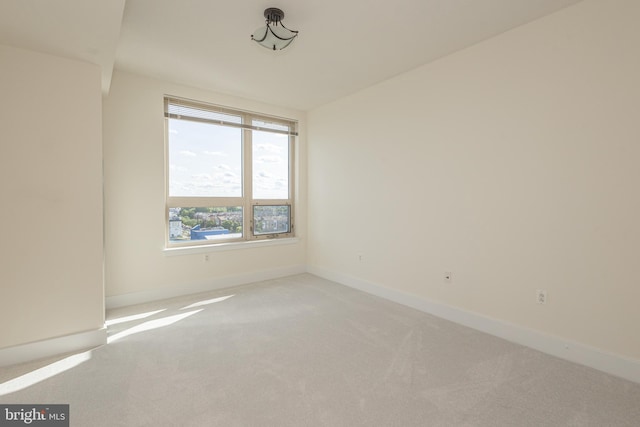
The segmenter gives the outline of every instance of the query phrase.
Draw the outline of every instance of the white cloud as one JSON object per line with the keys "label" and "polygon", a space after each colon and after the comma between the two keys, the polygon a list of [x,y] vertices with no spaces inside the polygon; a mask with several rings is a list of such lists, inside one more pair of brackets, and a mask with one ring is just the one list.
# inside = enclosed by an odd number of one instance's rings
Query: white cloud
{"label": "white cloud", "polygon": [[199,189],[211,189],[215,188],[214,184],[210,182],[201,182],[196,185],[196,187]]}
{"label": "white cloud", "polygon": [[182,166],[179,166],[174,164],[170,164],[169,167],[170,171],[175,172],[184,172],[188,170],[188,169]]}
{"label": "white cloud", "polygon": [[227,156],[227,154],[219,151],[203,151],[203,154],[213,156]]}
{"label": "white cloud", "polygon": [[273,144],[266,143],[264,144],[258,144],[256,147],[258,151],[264,151],[274,153],[280,153],[283,151],[284,147]]}
{"label": "white cloud", "polygon": [[278,163],[282,162],[283,159],[281,157],[274,155],[271,156],[262,156],[257,159],[258,164],[259,163]]}
{"label": "white cloud", "polygon": [[180,154],[187,157],[195,157],[196,155],[196,153],[186,150],[182,150],[184,151],[180,151]]}
{"label": "white cloud", "polygon": [[204,173],[200,174],[192,175],[192,179],[200,181],[208,181],[212,180],[212,176],[208,174]]}

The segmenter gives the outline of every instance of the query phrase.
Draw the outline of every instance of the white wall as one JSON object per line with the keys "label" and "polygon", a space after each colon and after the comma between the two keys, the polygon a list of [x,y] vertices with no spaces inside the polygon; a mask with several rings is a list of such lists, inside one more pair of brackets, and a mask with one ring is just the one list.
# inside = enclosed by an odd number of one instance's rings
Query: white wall
{"label": "white wall", "polygon": [[0,128],[2,133],[0,143],[0,223],[2,227],[0,242],[0,349],[52,338],[99,330],[104,324],[102,225],[101,72],[97,66],[0,45]]}
{"label": "white wall", "polygon": [[[586,1],[308,113],[309,169],[309,263],[311,268],[394,290],[579,343],[640,361],[638,330],[640,323],[640,190],[640,81],[640,3],[634,0]],[[536,305],[535,289],[548,290],[548,304]],[[453,284],[443,283],[443,272],[453,271]]]}
{"label": "white wall", "polygon": [[[306,258],[306,233],[305,128],[305,114],[246,100],[173,84],[116,70],[109,94],[104,100],[105,223],[106,281],[107,305],[113,306],[193,292],[304,271]],[[165,94],[299,120],[300,130],[296,152],[298,167],[302,172],[296,185],[297,213],[296,230],[299,240],[293,244],[210,252],[210,262],[204,262],[204,254],[191,252],[178,256],[168,256],[164,251],[165,226],[164,123],[163,98]]]}

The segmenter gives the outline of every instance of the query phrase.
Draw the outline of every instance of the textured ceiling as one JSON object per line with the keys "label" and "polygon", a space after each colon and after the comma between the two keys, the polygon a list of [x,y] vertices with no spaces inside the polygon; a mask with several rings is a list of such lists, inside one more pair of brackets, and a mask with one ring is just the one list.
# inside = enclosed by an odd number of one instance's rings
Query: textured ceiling
{"label": "textured ceiling", "polygon": [[[3,0],[0,4],[0,43],[51,53],[96,63],[103,68],[103,87],[107,90],[113,67],[170,81],[301,110],[309,110],[558,10],[580,0],[397,0],[390,2],[375,0],[307,0],[267,2],[256,0],[230,1],[194,0]],[[263,12],[266,7],[280,7],[285,13],[284,23],[288,28],[301,31],[298,39],[284,51],[274,52],[261,47],[250,40],[250,34],[264,23]]]}

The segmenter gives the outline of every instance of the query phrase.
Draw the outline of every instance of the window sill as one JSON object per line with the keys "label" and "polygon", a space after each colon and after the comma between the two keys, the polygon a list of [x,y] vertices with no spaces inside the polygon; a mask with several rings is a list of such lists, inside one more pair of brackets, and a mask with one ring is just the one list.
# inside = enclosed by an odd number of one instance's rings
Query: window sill
{"label": "window sill", "polygon": [[285,245],[298,243],[301,240],[297,237],[292,237],[288,238],[261,240],[225,243],[221,243],[205,245],[185,247],[167,248],[163,249],[164,256],[176,256],[215,252],[252,248]]}

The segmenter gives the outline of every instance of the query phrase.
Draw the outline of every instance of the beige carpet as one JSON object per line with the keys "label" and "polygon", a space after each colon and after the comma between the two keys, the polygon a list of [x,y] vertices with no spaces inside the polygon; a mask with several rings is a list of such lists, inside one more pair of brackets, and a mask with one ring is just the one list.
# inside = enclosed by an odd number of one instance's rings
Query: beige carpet
{"label": "beige carpet", "polygon": [[546,426],[640,426],[640,385],[552,357],[307,274],[230,289],[116,310],[108,312],[110,344],[90,352],[2,369],[0,373],[0,403],[69,403],[71,426]]}

